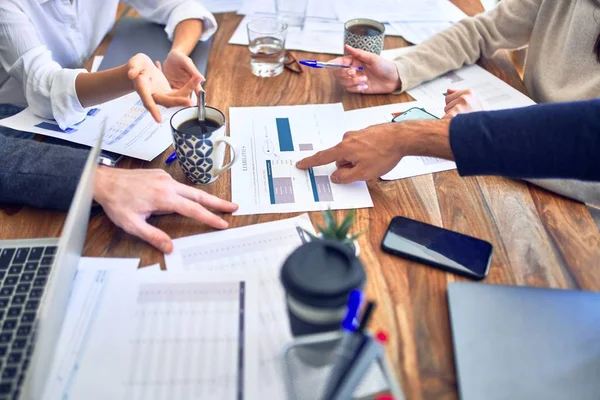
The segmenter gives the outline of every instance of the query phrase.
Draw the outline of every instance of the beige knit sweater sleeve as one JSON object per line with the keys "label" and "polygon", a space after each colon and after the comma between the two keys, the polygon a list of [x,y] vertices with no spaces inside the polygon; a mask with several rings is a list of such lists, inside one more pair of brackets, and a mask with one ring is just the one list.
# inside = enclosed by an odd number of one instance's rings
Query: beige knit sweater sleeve
{"label": "beige knit sweater sleeve", "polygon": [[425,81],[435,78],[449,71],[457,69],[466,64],[473,64],[482,56],[490,57],[499,49],[518,49],[528,44],[539,9],[542,0],[502,0],[498,6],[489,12],[465,19],[457,23],[448,29],[415,47],[414,50],[400,57],[395,60],[402,85],[402,91],[411,89]]}

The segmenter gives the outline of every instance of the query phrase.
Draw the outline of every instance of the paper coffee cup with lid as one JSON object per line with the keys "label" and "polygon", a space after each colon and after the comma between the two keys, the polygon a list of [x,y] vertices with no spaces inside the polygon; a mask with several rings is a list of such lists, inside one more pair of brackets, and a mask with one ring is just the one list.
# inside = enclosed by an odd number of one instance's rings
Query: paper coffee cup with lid
{"label": "paper coffee cup with lid", "polygon": [[285,261],[281,271],[281,280],[286,292],[286,300],[292,334],[298,336],[339,330],[346,313],[349,293],[354,289],[361,289],[365,286],[366,274],[360,261],[349,247],[337,242],[328,240],[315,240],[301,246],[292,253]]}

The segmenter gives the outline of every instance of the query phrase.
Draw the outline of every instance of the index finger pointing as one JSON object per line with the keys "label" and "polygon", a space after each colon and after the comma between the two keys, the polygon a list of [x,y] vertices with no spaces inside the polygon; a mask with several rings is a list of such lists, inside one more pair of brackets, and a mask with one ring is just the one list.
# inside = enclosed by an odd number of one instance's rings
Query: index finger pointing
{"label": "index finger pointing", "polygon": [[313,167],[330,164],[331,162],[341,161],[341,155],[338,146],[334,147],[326,150],[320,151],[311,156],[299,161],[296,165],[297,168],[302,169],[307,169]]}

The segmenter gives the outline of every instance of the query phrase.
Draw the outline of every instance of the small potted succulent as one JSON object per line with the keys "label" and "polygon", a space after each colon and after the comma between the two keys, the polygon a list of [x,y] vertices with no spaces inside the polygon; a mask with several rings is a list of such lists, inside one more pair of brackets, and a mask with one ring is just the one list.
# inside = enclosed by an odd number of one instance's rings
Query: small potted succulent
{"label": "small potted succulent", "polygon": [[337,222],[331,209],[321,212],[324,220],[324,226],[317,224],[317,228],[318,232],[316,236],[310,232],[306,232],[309,237],[313,240],[325,239],[334,240],[343,244],[351,248],[354,252],[356,257],[358,257],[360,253],[360,248],[357,239],[361,234],[363,232],[356,233],[352,235],[349,232],[355,221],[356,215],[356,210],[350,210],[340,224]]}

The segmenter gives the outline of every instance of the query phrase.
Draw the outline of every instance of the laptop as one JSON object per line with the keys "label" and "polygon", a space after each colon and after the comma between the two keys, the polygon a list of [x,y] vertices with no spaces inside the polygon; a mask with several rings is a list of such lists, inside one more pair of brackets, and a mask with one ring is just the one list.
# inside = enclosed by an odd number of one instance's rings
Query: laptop
{"label": "laptop", "polygon": [[508,286],[498,286],[473,283],[451,283],[448,290],[449,306],[460,397],[465,400],[519,400],[523,399],[566,400],[600,400],[600,293],[566,290]]}
{"label": "laptop", "polygon": [[60,239],[52,238],[25,240],[8,240],[0,241],[0,399],[41,399],[46,381],[51,368],[53,355],[59,336],[73,282],[85,240],[92,199],[96,168],[99,158],[102,134],[90,152],[74,197]]}
{"label": "laptop", "polygon": [[[143,53],[147,55],[154,61],[159,61],[162,63],[166,58],[171,48],[172,44],[164,30],[164,26],[153,23],[140,18],[123,18],[117,23],[113,37],[109,45],[99,68],[101,71],[116,67],[127,63],[130,58],[136,54]],[[206,77],[206,72],[209,55],[212,43],[212,36],[209,40],[202,42],[198,42],[190,56],[200,73]]]}

